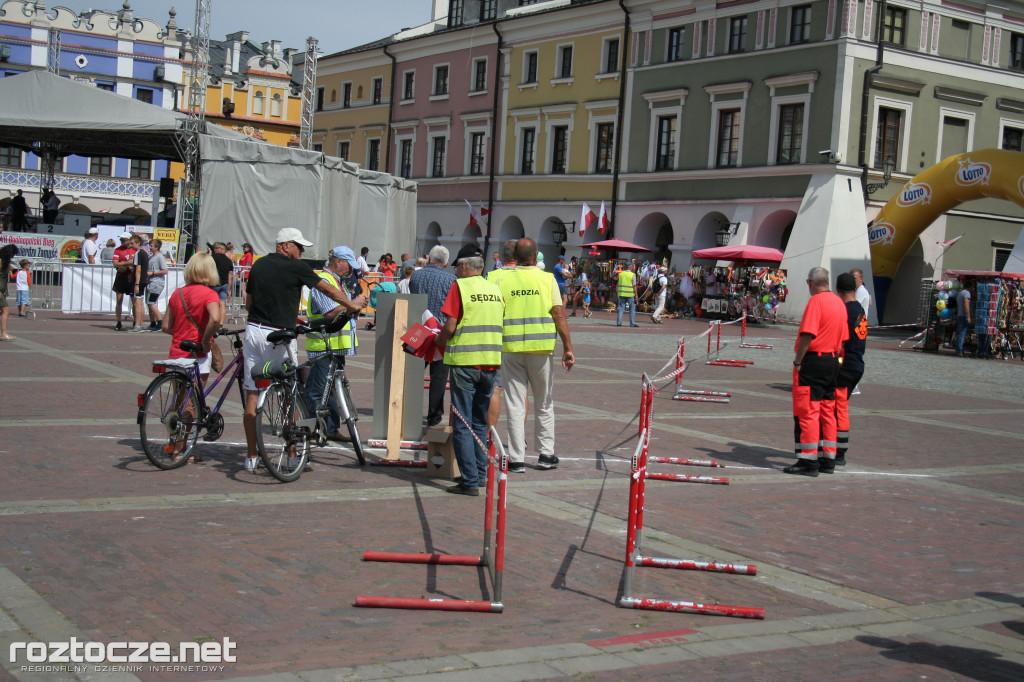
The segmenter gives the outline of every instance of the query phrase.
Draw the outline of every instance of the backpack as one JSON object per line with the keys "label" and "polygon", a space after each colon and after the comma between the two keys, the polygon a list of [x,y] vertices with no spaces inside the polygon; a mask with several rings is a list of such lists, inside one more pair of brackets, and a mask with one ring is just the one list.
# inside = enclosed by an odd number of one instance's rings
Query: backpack
{"label": "backpack", "polygon": [[652,290],[654,294],[659,294],[664,287],[662,283],[662,277],[659,273],[659,275],[655,277],[652,283]]}

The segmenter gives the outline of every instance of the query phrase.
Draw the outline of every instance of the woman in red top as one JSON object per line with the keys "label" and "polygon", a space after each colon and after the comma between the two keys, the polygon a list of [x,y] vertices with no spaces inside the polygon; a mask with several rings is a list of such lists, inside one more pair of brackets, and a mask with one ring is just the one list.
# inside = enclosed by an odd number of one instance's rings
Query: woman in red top
{"label": "woman in red top", "polygon": [[377,271],[383,274],[388,278],[394,279],[397,271],[398,266],[394,262],[391,253],[386,253],[381,259],[378,265]]}
{"label": "woman in red top", "polygon": [[205,252],[196,252],[188,262],[184,270],[185,285],[169,295],[162,331],[172,336],[169,358],[191,358],[191,353],[181,350],[179,344],[185,340],[201,342],[203,347],[199,368],[204,380],[208,376],[211,362],[209,351],[214,341],[214,336],[223,323],[223,312],[217,292],[209,287],[219,285],[219,274],[212,256]]}

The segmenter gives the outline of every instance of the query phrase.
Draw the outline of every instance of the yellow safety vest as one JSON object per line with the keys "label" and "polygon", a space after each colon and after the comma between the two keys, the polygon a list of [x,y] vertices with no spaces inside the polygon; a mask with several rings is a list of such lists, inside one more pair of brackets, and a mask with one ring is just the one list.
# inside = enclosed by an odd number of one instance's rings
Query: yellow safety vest
{"label": "yellow safety vest", "polygon": [[[358,341],[348,328],[352,323],[351,321],[341,333],[329,337],[330,347],[333,350],[344,350],[358,346]],[[305,345],[306,351],[319,352],[327,350],[327,342],[321,338],[317,338],[306,335]],[[317,275],[335,289],[341,290],[335,278],[332,274],[323,271],[316,271]],[[308,318],[311,320],[325,317],[325,315],[313,312],[312,300],[310,301]]]}
{"label": "yellow safety vest", "polygon": [[516,268],[501,276],[498,283],[505,301],[505,313],[502,348],[504,352],[523,352],[550,353],[554,351],[557,336],[555,324],[551,315],[553,274],[534,268],[520,269]]}
{"label": "yellow safety vest", "polygon": [[620,297],[635,297],[634,283],[635,277],[635,273],[624,269],[618,276],[617,292]]}
{"label": "yellow safety vest", "polygon": [[462,307],[462,317],[446,347],[443,364],[459,366],[501,366],[502,321],[504,314],[504,305],[501,292],[498,286],[477,275],[456,280]]}

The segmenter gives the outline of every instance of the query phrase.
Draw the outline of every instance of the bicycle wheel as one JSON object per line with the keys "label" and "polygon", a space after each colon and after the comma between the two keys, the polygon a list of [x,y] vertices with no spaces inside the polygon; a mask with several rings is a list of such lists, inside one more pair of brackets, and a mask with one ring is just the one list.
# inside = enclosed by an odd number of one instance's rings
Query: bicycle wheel
{"label": "bicycle wheel", "polygon": [[300,477],[306,464],[309,452],[309,432],[304,428],[295,424],[308,416],[304,401],[300,398],[296,400],[290,385],[284,382],[275,382],[268,388],[262,407],[256,414],[257,445],[260,458],[267,470],[281,482],[292,482]]}
{"label": "bicycle wheel", "polygon": [[153,465],[164,470],[174,469],[185,464],[197,440],[202,423],[200,419],[201,409],[190,378],[185,375],[173,372],[164,374],[153,381],[147,389],[139,416],[140,436],[144,452]]}
{"label": "bicycle wheel", "polygon": [[357,414],[347,379],[342,380],[342,397],[347,407],[346,411],[348,415],[344,420],[351,438],[351,445],[357,457],[360,464],[365,466],[366,461],[358,431],[357,422]]}

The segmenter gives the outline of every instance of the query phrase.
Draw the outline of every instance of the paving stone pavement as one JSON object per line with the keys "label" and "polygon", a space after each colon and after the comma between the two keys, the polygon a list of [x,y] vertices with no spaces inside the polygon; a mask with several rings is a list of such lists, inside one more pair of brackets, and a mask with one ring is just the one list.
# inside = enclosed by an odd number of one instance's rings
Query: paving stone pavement
{"label": "paving stone pavement", "polygon": [[[15,342],[0,348],[0,457],[5,473],[0,502],[0,644],[8,653],[0,680],[431,680],[632,679],[793,680],[1024,680],[1024,491],[1024,361],[973,361],[899,346],[910,331],[882,330],[870,336],[862,394],[854,398],[850,464],[833,475],[809,479],[780,473],[792,459],[790,397],[793,326],[750,326],[746,341],[774,344],[773,351],[739,348],[739,327],[723,326],[721,357],[754,360],[748,368],[707,366],[706,323],[690,319],[616,329],[613,313],[570,319],[579,365],[555,380],[559,469],[509,476],[502,614],[356,608],[358,594],[490,601],[494,593],[485,568],[362,562],[364,549],[473,555],[481,551],[484,500],[449,495],[421,470],[359,466],[350,450],[336,446],[314,450],[313,469],[291,485],[242,471],[243,438],[238,400],[228,400],[223,438],[196,446],[206,461],[169,472],[155,470],[140,452],[135,397],[151,381],[150,362],[166,353],[167,335],[115,333],[109,318],[40,311],[37,320],[10,320]],[[643,549],[656,556],[756,564],[757,576],[641,568],[634,573],[633,596],[765,608],[765,621],[617,608],[623,577],[630,458],[636,445],[640,374],[670,371],[678,339],[687,338],[685,386],[733,392],[730,405],[672,401],[673,382],[658,382],[652,448],[655,454],[720,460],[729,486],[649,481]],[[72,636],[83,642],[235,642],[235,661],[201,670],[158,665],[36,664],[9,656],[12,643],[67,642]],[[373,333],[360,331],[360,354],[348,364],[365,435],[373,418]],[[659,470],[709,475],[709,470],[657,464]]]}

